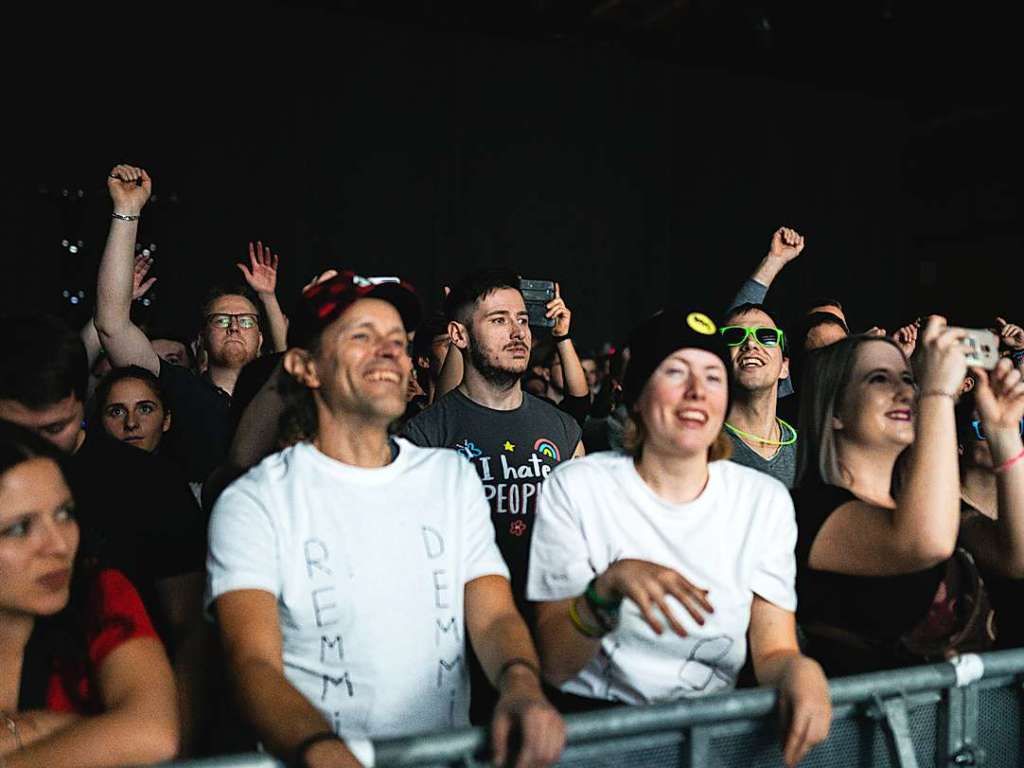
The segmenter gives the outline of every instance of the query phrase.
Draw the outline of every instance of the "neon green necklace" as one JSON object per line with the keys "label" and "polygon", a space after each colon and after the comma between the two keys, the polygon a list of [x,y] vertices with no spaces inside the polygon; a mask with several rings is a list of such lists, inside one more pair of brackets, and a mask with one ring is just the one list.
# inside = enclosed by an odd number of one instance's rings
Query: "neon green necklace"
{"label": "neon green necklace", "polygon": [[776,420],[780,426],[780,432],[785,433],[785,429],[789,430],[791,435],[783,440],[779,441],[766,439],[743,431],[738,429],[726,422],[725,427],[731,432],[742,438],[753,440],[765,445],[773,445],[783,447],[794,444],[797,440],[798,435],[796,429],[787,422],[777,416]]}

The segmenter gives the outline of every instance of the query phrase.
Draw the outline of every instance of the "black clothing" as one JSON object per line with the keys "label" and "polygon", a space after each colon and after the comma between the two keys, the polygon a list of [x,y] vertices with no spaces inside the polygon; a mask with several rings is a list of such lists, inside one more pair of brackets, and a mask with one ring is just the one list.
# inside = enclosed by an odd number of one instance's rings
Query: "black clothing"
{"label": "black clothing", "polygon": [[[945,562],[915,573],[892,576],[856,576],[812,569],[808,564],[811,547],[818,533],[831,514],[840,506],[857,498],[847,490],[834,486],[813,483],[792,491],[798,527],[796,551],[798,604],[797,619],[808,635],[808,653],[820,662],[829,676],[875,671],[858,667],[858,661],[844,654],[813,630],[817,624],[854,634],[880,646],[896,648],[901,638],[926,618],[948,567]],[[892,666],[898,665],[906,660],[893,656]]]}
{"label": "black clothing", "polygon": [[97,541],[102,562],[123,572],[137,589],[158,633],[168,643],[166,618],[155,585],[164,579],[205,570],[206,542],[206,522],[186,482],[177,469],[165,459],[108,437],[98,431],[89,434],[83,445],[68,461],[68,479],[76,505],[76,514],[84,534]]}
{"label": "black clothing", "polygon": [[173,425],[160,449],[184,471],[187,481],[204,482],[209,474],[223,462],[229,448],[231,439],[230,396],[204,376],[197,376],[186,369],[160,360],[159,380],[169,399],[168,405],[172,413]]}

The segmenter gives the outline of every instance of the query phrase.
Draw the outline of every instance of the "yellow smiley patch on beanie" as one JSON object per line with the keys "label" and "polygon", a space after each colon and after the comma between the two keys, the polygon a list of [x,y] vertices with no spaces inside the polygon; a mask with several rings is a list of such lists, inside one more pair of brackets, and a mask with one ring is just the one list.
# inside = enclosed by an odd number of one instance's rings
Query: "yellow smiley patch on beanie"
{"label": "yellow smiley patch on beanie", "polygon": [[694,331],[703,335],[714,335],[717,330],[715,323],[705,314],[698,312],[691,312],[686,319],[687,325]]}

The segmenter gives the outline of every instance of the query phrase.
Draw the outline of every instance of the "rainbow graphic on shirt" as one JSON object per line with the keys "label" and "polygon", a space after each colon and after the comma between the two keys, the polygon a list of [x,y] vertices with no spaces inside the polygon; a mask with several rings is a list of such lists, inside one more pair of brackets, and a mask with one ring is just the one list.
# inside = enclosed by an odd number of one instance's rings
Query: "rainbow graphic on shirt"
{"label": "rainbow graphic on shirt", "polygon": [[557,463],[560,461],[560,453],[558,447],[551,441],[545,438],[540,438],[535,442],[533,450],[543,456]]}

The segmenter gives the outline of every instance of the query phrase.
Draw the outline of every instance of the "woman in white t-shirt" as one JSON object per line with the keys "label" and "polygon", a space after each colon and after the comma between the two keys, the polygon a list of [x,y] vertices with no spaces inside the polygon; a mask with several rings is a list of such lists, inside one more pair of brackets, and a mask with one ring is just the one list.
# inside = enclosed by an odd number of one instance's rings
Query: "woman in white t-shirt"
{"label": "woman in white t-shirt", "polygon": [[601,453],[561,465],[547,479],[537,512],[529,566],[528,599],[538,601],[537,634],[545,678],[559,687],[568,706],[594,701],[634,704],[661,702],[733,688],[746,656],[748,631],[754,671],[760,684],[778,687],[785,728],[784,759],[791,766],[827,736],[832,715],[827,684],[819,664],[799,653],[795,625],[795,520],[789,495],[781,483],[757,471],[727,461],[731,444],[722,430],[729,403],[728,386],[729,354],[713,322],[700,312],[665,312],[653,317],[633,332],[622,394],[631,416],[626,435],[627,452]]}

